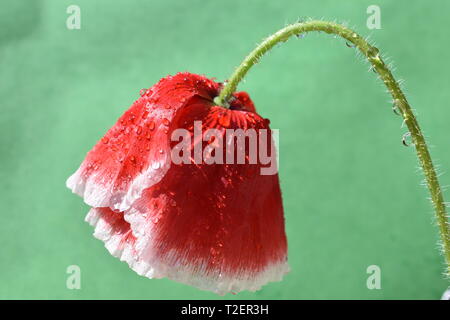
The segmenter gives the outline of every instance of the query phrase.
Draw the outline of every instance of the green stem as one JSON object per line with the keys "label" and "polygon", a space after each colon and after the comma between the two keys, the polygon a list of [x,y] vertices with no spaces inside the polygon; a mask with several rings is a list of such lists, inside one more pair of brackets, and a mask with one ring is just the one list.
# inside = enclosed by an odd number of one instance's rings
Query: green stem
{"label": "green stem", "polygon": [[380,78],[384,83],[393,97],[394,104],[394,108],[400,112],[407,126],[419,160],[425,176],[427,184],[431,194],[431,200],[435,210],[436,218],[442,243],[443,252],[447,266],[445,274],[450,275],[450,227],[443,198],[442,193],[434,167],[422,132],[405,96],[397,83],[388,67],[379,55],[379,50],[375,47],[370,45],[367,41],[352,30],[344,26],[334,23],[323,21],[309,21],[307,22],[301,22],[290,25],[280,30],[266,39],[251,52],[243,61],[231,76],[221,91],[219,96],[215,98],[215,103],[227,107],[229,99],[235,91],[238,84],[246,74],[252,66],[256,64],[262,56],[278,43],[287,41],[293,35],[298,36],[313,31],[319,31],[340,36],[360,50],[372,65],[373,70],[377,72]]}

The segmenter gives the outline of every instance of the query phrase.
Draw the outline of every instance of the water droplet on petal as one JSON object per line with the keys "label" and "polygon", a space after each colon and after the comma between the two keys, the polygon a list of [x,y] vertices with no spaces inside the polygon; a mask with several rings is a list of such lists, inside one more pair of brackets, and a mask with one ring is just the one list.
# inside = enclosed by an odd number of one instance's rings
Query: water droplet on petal
{"label": "water droplet on petal", "polygon": [[228,128],[230,125],[230,118],[231,118],[229,113],[227,111],[226,113],[222,115],[219,119],[219,121],[220,125],[221,125],[226,128]]}
{"label": "water droplet on petal", "polygon": [[151,121],[148,125],[148,126],[150,130],[154,130],[155,126],[155,125],[154,121]]}
{"label": "water droplet on petal", "polygon": [[170,125],[170,121],[166,118],[163,119],[163,124],[167,126],[169,126]]}
{"label": "water droplet on petal", "polygon": [[142,89],[141,89],[139,93],[141,95],[139,96],[144,96],[147,91],[148,90],[144,88]]}
{"label": "water droplet on petal", "polygon": [[159,162],[155,162],[152,164],[152,168],[156,170],[157,169],[160,167],[160,163]]}
{"label": "water droplet on petal", "polygon": [[109,138],[107,137],[103,137],[101,141],[103,142],[101,143],[108,144],[109,140]]}

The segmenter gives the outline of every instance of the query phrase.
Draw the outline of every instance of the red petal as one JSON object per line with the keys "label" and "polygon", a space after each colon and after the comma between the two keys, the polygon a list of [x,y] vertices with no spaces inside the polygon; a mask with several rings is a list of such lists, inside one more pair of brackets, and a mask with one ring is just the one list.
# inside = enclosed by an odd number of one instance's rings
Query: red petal
{"label": "red petal", "polygon": [[[173,166],[159,183],[145,190],[141,198],[134,203],[124,214],[137,238],[138,256],[147,263],[148,272],[140,270],[144,273],[150,273],[151,277],[165,277],[218,293],[235,292],[243,290],[256,290],[269,281],[278,281],[288,271],[287,258],[287,250],[281,194],[279,186],[278,175],[260,175],[261,164],[222,165],[218,164],[185,164]],[[223,117],[227,118],[227,128],[243,128],[268,129],[268,122],[256,115],[241,111],[228,110],[220,107],[203,106],[203,115],[201,104],[196,104],[195,111],[184,112],[180,120],[181,125],[189,126],[196,119],[202,118],[211,127],[224,129],[219,120]]]}
{"label": "red petal", "polygon": [[99,239],[105,242],[105,246],[112,255],[119,258],[123,261],[127,261],[129,256],[130,257],[136,256],[136,251],[134,246],[136,239],[131,231],[130,224],[124,220],[123,213],[113,211],[109,208],[92,208],[87,215],[85,220],[95,228],[94,236]]}
{"label": "red petal", "polygon": [[[259,133],[264,129],[269,129],[268,121],[257,115],[252,101],[245,92],[235,93],[229,109],[212,105],[213,98],[218,94],[219,84],[200,76],[181,72],[173,77],[166,77],[143,94],[95,146],[89,153],[77,172],[68,180],[67,185],[90,205],[98,208],[93,208],[86,218],[95,228],[95,236],[101,239],[112,254],[127,262],[137,273],[153,278],[165,277],[219,293],[258,289],[267,282],[279,280],[288,270],[286,241],[281,194],[277,175],[261,175],[262,163],[251,164],[246,160],[245,164],[219,164],[193,163],[179,165],[171,164],[170,152],[175,143],[169,140],[173,129],[185,128],[192,132],[194,121],[202,120],[203,129],[216,128],[223,134],[227,128],[255,129]],[[202,143],[202,150],[209,143],[195,140],[192,147],[197,143]],[[247,145],[245,155],[251,156]]]}
{"label": "red petal", "polygon": [[109,207],[123,211],[129,207],[140,195],[142,191],[160,181],[170,166],[169,136],[173,128],[172,121],[179,111],[195,96],[200,96],[208,99],[215,96],[219,85],[204,77],[188,73],[180,73],[162,79],[150,89],[143,91],[143,95],[122,115],[118,121],[93,148],[88,154],[78,170],[67,180],[67,186],[75,193],[83,197],[86,203],[94,207]]}

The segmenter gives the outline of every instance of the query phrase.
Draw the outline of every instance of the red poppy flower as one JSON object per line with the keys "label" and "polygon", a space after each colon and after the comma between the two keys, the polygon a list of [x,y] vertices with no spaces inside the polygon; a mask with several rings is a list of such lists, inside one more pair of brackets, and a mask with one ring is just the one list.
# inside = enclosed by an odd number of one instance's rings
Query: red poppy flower
{"label": "red poppy flower", "polygon": [[[83,198],[92,208],[85,219],[96,229],[94,235],[103,241],[111,254],[127,262],[134,271],[149,278],[168,278],[221,294],[246,290],[256,290],[269,281],[279,281],[288,270],[287,250],[281,194],[277,174],[260,174],[266,165],[260,161],[251,162],[252,151],[248,143],[244,147],[245,162],[210,163],[208,157],[216,157],[221,149],[224,155],[232,145],[236,151],[242,147],[237,139],[227,140],[217,147],[218,136],[205,137],[204,129],[215,129],[219,137],[225,137],[227,129],[255,130],[259,138],[264,130],[268,132],[267,145],[273,145],[268,121],[258,115],[252,102],[245,92],[235,93],[228,109],[215,105],[213,101],[220,89],[220,84],[201,76],[188,73],[180,73],[162,79],[150,89],[141,91],[141,95],[87,155],[80,167],[67,181],[67,186]],[[188,155],[188,162],[174,163],[173,156],[179,141],[173,141],[174,130],[184,129],[190,139],[188,151],[200,146],[204,158],[197,162],[196,155]],[[201,121],[202,134],[200,140],[195,138],[196,125]],[[207,147],[216,145],[215,151],[206,152]],[[258,140],[258,146],[264,143]],[[230,159],[237,160],[233,155]]]}

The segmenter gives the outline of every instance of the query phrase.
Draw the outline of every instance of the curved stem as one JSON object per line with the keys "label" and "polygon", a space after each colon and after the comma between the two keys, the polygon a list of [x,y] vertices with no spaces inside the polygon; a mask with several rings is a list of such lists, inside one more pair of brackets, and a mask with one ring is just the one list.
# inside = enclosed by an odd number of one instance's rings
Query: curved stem
{"label": "curved stem", "polygon": [[388,67],[379,55],[379,50],[375,47],[370,45],[367,41],[352,30],[344,26],[335,23],[323,21],[310,21],[306,22],[301,22],[290,25],[280,30],[266,39],[250,53],[233,73],[215,101],[217,105],[228,106],[228,101],[239,83],[253,65],[257,63],[262,56],[278,43],[287,41],[293,35],[298,36],[313,31],[319,31],[340,36],[360,50],[372,65],[373,70],[377,72],[380,78],[385,84],[393,98],[394,104],[394,108],[400,112],[409,130],[409,134],[415,147],[420,164],[423,170],[428,188],[431,194],[431,200],[435,210],[436,218],[442,243],[443,254],[447,265],[446,270],[448,276],[450,273],[450,227],[440,186],[424,137],[406,98]]}

